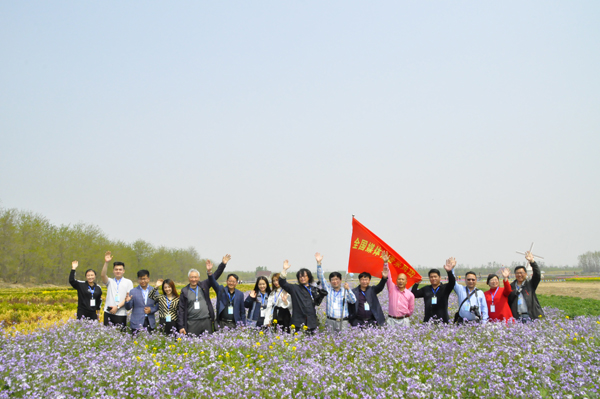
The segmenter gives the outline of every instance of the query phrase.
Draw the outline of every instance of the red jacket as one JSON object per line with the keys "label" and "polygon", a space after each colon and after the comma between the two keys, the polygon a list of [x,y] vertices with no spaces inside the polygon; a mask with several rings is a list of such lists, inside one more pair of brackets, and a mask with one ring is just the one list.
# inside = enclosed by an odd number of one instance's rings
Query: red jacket
{"label": "red jacket", "polygon": [[[511,286],[508,280],[504,280],[504,288],[499,287],[493,290],[491,289],[485,293],[489,314],[489,321],[498,321],[509,320],[513,317],[511,309],[508,303],[508,297],[512,290]],[[495,294],[493,303],[495,307],[494,312],[492,312],[492,294]]]}

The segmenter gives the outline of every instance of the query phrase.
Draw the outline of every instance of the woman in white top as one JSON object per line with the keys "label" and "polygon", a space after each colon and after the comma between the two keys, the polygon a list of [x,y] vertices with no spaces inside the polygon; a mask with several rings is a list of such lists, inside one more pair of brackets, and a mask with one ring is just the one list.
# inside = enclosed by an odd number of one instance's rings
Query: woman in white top
{"label": "woman in white top", "polygon": [[266,326],[270,325],[279,326],[283,329],[288,332],[290,331],[291,315],[292,307],[291,298],[286,291],[285,291],[280,287],[279,282],[280,273],[275,273],[272,277],[272,283],[273,291],[269,294],[264,325]]}

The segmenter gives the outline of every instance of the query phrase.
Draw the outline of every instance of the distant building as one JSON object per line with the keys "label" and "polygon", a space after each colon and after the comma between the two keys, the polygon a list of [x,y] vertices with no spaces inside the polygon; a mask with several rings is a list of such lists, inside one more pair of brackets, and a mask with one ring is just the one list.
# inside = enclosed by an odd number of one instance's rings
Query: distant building
{"label": "distant building", "polygon": [[268,271],[257,271],[255,276],[256,280],[257,278],[263,276],[267,278],[268,279],[270,279],[272,272]]}

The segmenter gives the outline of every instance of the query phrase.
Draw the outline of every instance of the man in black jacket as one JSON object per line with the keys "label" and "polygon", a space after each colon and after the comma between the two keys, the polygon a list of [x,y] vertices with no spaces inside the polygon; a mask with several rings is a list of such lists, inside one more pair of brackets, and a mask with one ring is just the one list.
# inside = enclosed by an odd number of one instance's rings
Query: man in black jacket
{"label": "man in black jacket", "polygon": [[[211,333],[219,327],[215,323],[215,312],[210,297],[209,291],[211,286],[208,278],[199,282],[199,273],[197,269],[192,269],[188,272],[189,284],[181,290],[179,299],[178,312],[177,329],[180,334],[189,334],[198,335],[206,332]],[[230,255],[225,255],[221,263],[214,274],[215,281],[220,277],[231,257]],[[207,274],[212,273],[212,263],[207,260]]]}
{"label": "man in black jacket", "polygon": [[285,259],[282,271],[279,278],[279,286],[291,296],[293,305],[293,310],[291,318],[291,324],[297,330],[306,330],[309,332],[314,332],[318,326],[317,318],[313,298],[317,296],[317,287],[312,285],[314,279],[310,270],[304,268],[299,270],[296,275],[299,284],[291,284],[286,282],[287,270],[292,266]]}
{"label": "man in black jacket", "polygon": [[544,314],[535,292],[541,279],[541,274],[539,266],[537,265],[531,252],[527,252],[525,256],[527,261],[529,262],[533,270],[533,275],[531,280],[527,280],[527,272],[525,266],[517,266],[514,270],[516,280],[511,283],[512,292],[509,295],[508,301],[514,318],[524,323],[541,318]]}
{"label": "man in black jacket", "polygon": [[448,276],[448,284],[440,284],[441,277],[439,269],[431,269],[428,274],[429,278],[431,284],[418,289],[420,281],[413,285],[412,292],[416,298],[424,298],[424,305],[425,309],[424,322],[428,322],[430,320],[441,321],[447,324],[449,320],[448,309],[448,299],[454,288],[456,282],[455,277],[452,271],[456,264],[455,258],[449,258],[446,262],[444,268],[447,272]]}
{"label": "man in black jacket", "polygon": [[356,299],[355,304],[348,304],[349,316],[349,323],[353,326],[367,326],[371,325],[384,326],[386,322],[382,309],[377,296],[386,286],[389,271],[385,267],[382,272],[382,278],[376,286],[370,287],[371,275],[365,271],[359,275],[359,286],[353,289]]}

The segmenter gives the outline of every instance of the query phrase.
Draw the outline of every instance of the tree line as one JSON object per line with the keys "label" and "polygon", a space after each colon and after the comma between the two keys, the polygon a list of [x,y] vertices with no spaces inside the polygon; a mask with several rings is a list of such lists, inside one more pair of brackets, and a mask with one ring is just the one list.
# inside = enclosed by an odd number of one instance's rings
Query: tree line
{"label": "tree line", "polygon": [[[111,250],[115,261],[123,261],[126,266],[126,276],[135,281],[135,272],[140,269],[150,270],[152,280],[160,278],[170,278],[177,282],[186,282],[189,269],[196,268],[205,274],[206,260],[201,258],[197,251],[192,247],[186,249],[170,248],[163,246],[156,247],[142,240],[138,240],[132,243],[110,240],[99,227],[83,223],[55,226],[44,216],[30,212],[11,209],[0,208],[0,278],[7,283],[24,283],[66,285],[72,260],[78,260],[82,273],[89,268],[94,269],[99,277],[105,251]],[[83,280],[83,274],[77,277]]]}
{"label": "tree line", "polygon": [[584,272],[596,273],[600,273],[600,251],[593,252],[589,251],[578,257],[579,262],[579,266],[582,267]]}

